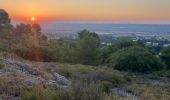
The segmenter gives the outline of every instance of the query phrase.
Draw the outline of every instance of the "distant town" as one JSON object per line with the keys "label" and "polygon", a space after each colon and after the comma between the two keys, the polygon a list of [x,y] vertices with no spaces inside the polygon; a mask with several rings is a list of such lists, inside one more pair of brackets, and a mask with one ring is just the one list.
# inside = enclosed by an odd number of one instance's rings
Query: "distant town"
{"label": "distant town", "polygon": [[[107,33],[103,34],[99,34],[101,42],[101,47],[107,46],[112,44],[112,42],[122,39],[125,39],[135,41],[140,41],[146,45],[146,46],[156,48],[159,52],[159,49],[170,46],[170,34],[166,34],[166,35],[161,33],[157,34],[151,33],[138,33],[134,34],[136,33],[122,34],[116,33],[112,33],[108,34]],[[76,40],[77,38],[77,34],[63,34],[51,33],[47,33],[48,39],[50,40],[57,39],[55,40],[63,39],[67,39]]]}

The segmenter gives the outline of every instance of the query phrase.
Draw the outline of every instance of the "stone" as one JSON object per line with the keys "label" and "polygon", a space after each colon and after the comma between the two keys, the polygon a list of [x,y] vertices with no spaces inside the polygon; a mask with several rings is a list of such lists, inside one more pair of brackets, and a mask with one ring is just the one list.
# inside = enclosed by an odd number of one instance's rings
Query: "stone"
{"label": "stone", "polygon": [[71,85],[71,81],[70,81],[65,77],[57,73],[54,73],[55,81],[59,84],[63,85],[67,85],[67,86]]}

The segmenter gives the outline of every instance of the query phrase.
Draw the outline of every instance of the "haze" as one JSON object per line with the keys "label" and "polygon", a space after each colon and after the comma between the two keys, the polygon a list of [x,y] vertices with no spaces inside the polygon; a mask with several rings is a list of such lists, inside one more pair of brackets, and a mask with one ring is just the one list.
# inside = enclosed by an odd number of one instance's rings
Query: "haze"
{"label": "haze", "polygon": [[170,23],[170,8],[169,3],[170,5],[170,0],[0,0],[0,7],[6,10],[10,15],[13,20],[28,20],[32,17],[34,16],[37,20],[42,21],[58,20],[71,21],[98,21],[115,22],[146,23]]}

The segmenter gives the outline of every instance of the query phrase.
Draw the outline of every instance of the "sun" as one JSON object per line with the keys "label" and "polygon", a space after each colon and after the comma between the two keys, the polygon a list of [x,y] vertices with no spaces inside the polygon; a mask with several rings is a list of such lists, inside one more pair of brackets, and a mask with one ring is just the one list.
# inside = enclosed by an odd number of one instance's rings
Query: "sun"
{"label": "sun", "polygon": [[31,21],[35,21],[35,17],[31,17]]}

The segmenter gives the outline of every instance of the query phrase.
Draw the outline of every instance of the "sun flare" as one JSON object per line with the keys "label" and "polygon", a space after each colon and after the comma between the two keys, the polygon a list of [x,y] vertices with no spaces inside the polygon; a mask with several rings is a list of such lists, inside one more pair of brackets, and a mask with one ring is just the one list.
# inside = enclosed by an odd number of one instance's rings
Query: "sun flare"
{"label": "sun flare", "polygon": [[35,17],[31,17],[31,21],[35,21]]}

